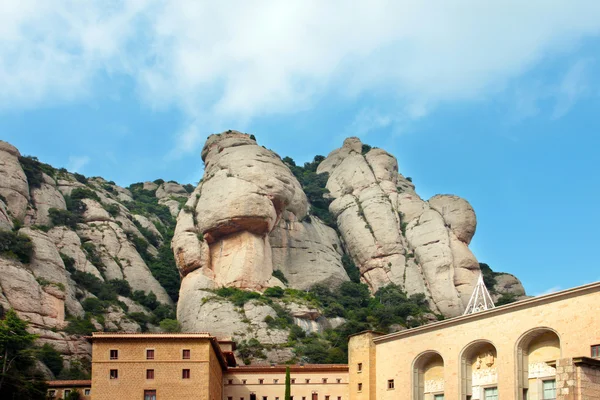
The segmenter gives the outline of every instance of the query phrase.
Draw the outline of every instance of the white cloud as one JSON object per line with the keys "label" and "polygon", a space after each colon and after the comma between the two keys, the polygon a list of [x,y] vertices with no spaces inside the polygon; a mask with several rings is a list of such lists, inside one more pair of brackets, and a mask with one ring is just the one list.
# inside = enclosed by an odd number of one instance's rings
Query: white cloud
{"label": "white cloud", "polygon": [[533,296],[540,296],[550,294],[563,290],[560,286],[556,286],[549,288],[542,292],[536,294]]}
{"label": "white cloud", "polygon": [[576,102],[591,92],[589,82],[590,69],[592,65],[592,61],[588,60],[579,60],[571,66],[563,78],[558,88],[556,96],[557,100],[552,114],[553,118],[557,119],[567,114]]}
{"label": "white cloud", "polygon": [[90,157],[86,156],[70,156],[69,159],[67,166],[67,169],[72,172],[76,172],[81,173],[85,166],[91,161]]}
{"label": "white cloud", "polygon": [[[353,2],[352,8],[344,0],[230,1],[218,2],[143,0],[119,1],[23,0],[0,2],[0,109],[25,108],[94,96],[94,84],[101,75],[123,74],[132,78],[143,101],[153,107],[179,107],[195,120],[198,114],[242,124],[257,116],[292,112],[310,107],[327,92],[351,98],[380,91],[394,94],[401,105],[398,110],[409,117],[420,118],[441,102],[480,99],[503,89],[508,82],[546,58],[570,50],[573,44],[600,31],[600,2],[593,0],[548,1],[544,0],[488,2],[458,0],[453,2],[376,0]],[[583,90],[576,71],[564,82],[565,104],[558,104],[554,114],[559,116]],[[214,124],[207,120],[210,125],[195,126],[180,134],[178,144],[198,146],[198,138]]]}

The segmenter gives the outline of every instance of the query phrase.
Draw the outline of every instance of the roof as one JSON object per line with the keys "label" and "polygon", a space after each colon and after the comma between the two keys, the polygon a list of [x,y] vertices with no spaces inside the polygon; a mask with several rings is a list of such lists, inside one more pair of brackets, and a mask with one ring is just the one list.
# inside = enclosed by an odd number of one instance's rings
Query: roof
{"label": "roof", "polygon": [[279,373],[281,372],[285,372],[289,366],[291,372],[347,372],[349,368],[347,364],[295,364],[293,365],[255,365],[231,367],[226,371],[230,373],[235,372],[260,372],[264,373],[275,372]]}
{"label": "roof", "polygon": [[600,282],[593,283],[549,294],[530,298],[484,311],[456,317],[422,326],[388,334],[372,339],[375,344],[385,342],[399,338],[418,334],[451,326],[457,325],[504,314],[510,312],[519,310],[569,298],[582,295],[596,292],[600,292]]}
{"label": "roof", "polygon": [[92,381],[90,380],[56,380],[52,381],[48,381],[47,383],[49,387],[78,387],[91,386]]}
{"label": "roof", "polygon": [[217,339],[207,332],[192,332],[170,333],[157,333],[145,332],[141,333],[137,332],[93,332],[91,337],[87,337],[93,340],[100,339],[110,339],[114,338],[133,339],[155,339],[160,338],[183,339],[198,338]]}

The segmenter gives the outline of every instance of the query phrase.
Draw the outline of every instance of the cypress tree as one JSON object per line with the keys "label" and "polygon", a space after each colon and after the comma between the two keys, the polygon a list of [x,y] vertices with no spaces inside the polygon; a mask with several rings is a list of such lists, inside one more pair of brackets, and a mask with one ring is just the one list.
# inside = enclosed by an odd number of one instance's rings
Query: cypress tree
{"label": "cypress tree", "polygon": [[284,400],[291,400],[291,388],[290,369],[288,365],[286,368],[285,388],[285,395]]}

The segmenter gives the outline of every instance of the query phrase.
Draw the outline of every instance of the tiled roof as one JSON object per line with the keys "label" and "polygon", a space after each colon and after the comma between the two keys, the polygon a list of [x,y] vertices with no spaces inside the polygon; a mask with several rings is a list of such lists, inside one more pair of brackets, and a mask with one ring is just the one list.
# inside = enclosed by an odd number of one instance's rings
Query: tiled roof
{"label": "tiled roof", "polygon": [[85,386],[91,386],[91,380],[56,380],[52,381],[47,381],[49,387],[64,387]]}
{"label": "tiled roof", "polygon": [[160,333],[142,332],[144,333],[136,332],[93,332],[91,337],[87,337],[92,339],[111,338],[133,338],[137,339],[142,338],[213,338],[210,333],[206,332]]}
{"label": "tiled roof", "polygon": [[277,372],[285,372],[286,368],[289,367],[291,372],[330,371],[348,371],[348,364],[295,364],[293,365],[255,365],[245,366],[229,367],[227,372],[270,372],[268,371]]}

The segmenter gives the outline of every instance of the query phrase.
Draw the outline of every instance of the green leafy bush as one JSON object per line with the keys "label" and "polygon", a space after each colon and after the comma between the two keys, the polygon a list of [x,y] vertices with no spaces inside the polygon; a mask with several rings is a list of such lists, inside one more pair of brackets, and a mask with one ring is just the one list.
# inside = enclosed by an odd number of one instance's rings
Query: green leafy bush
{"label": "green leafy bush", "polygon": [[126,280],[113,279],[113,280],[108,281],[108,283],[114,290],[117,294],[126,297],[131,297],[132,291],[131,287],[128,281]]}
{"label": "green leafy bush", "polygon": [[114,204],[103,205],[103,207],[112,217],[116,217],[118,216],[120,212],[120,208],[118,204],[112,203]]}
{"label": "green leafy bush", "polygon": [[181,330],[181,326],[177,320],[171,319],[163,319],[160,323],[160,328],[166,332],[180,332]]}
{"label": "green leafy bush", "polygon": [[359,269],[358,269],[350,256],[346,254],[345,253],[342,257],[342,264],[351,281],[356,283],[360,283],[360,273]]}
{"label": "green leafy bush", "polygon": [[56,171],[53,167],[47,164],[40,162],[37,157],[25,156],[20,156],[19,161],[24,172],[27,178],[30,189],[35,188],[39,188],[44,181],[43,176],[43,172],[52,177],[55,175]]}
{"label": "green leafy bush", "polygon": [[288,280],[287,279],[281,270],[274,270],[271,275],[275,277],[285,284],[288,284]]}
{"label": "green leafy bush", "polygon": [[70,198],[73,200],[91,199],[100,202],[100,198],[96,192],[88,188],[84,188],[78,187],[71,191]]}
{"label": "green leafy bush", "polygon": [[255,292],[251,291],[247,291],[236,288],[230,287],[223,287],[215,291],[216,294],[222,297],[228,298],[235,306],[241,307],[248,301],[254,299],[258,299],[261,297],[260,293]]}
{"label": "green leafy bush", "polygon": [[88,179],[83,175],[78,173],[74,173],[73,175],[77,181],[83,184],[87,184],[88,183]]}
{"label": "green leafy bush", "polygon": [[65,332],[75,335],[91,335],[96,329],[88,317],[84,318],[77,317],[73,317],[68,319],[68,324],[66,328],[65,327]]}
{"label": "green leafy bush", "polygon": [[0,254],[5,257],[16,259],[23,263],[29,263],[31,258],[33,247],[31,239],[24,234],[16,233],[16,232],[0,230]]}
{"label": "green leafy bush", "polygon": [[271,287],[266,289],[264,293],[265,296],[270,297],[280,298],[284,296],[284,289],[278,286],[274,287]]}
{"label": "green leafy bush", "polygon": [[82,303],[83,309],[87,312],[89,312],[95,315],[104,313],[106,311],[105,306],[103,302],[97,298],[91,297],[85,299]]}
{"label": "green leafy bush", "polygon": [[363,144],[362,147],[362,152],[361,150],[362,155],[366,155],[372,148],[371,146],[367,144]]}
{"label": "green leafy bush", "polygon": [[81,216],[72,212],[68,210],[63,210],[55,208],[50,208],[48,212],[51,221],[54,226],[66,226],[74,230],[77,228],[78,223],[82,222]]}
{"label": "green leafy bush", "polygon": [[37,354],[37,358],[45,364],[55,376],[59,376],[63,369],[63,358],[61,354],[53,347],[50,344],[46,343],[39,350]]}
{"label": "green leafy bush", "polygon": [[333,199],[324,198],[324,195],[330,192],[326,189],[326,185],[328,178],[328,173],[316,174],[317,166],[326,158],[317,154],[311,163],[305,163],[303,167],[300,167],[295,164],[294,160],[289,157],[284,157],[283,161],[287,164],[290,169],[301,185],[311,205],[310,212],[316,216],[329,226],[337,230],[337,222],[333,215],[329,212],[329,205]]}

